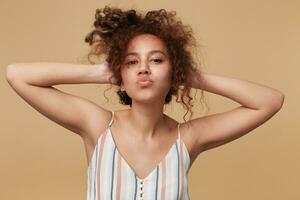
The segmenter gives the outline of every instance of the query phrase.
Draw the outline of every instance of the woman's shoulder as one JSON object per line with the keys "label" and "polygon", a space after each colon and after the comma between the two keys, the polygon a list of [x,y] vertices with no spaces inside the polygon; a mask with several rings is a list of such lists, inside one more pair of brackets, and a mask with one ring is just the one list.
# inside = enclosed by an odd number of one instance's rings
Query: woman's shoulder
{"label": "woman's shoulder", "polygon": [[101,111],[96,111],[93,113],[90,114],[94,116],[92,117],[90,117],[89,127],[86,133],[85,134],[85,138],[83,138],[84,140],[92,145],[96,144],[96,141],[97,143],[99,137],[104,133],[108,127],[111,120],[113,116],[113,113],[114,111],[107,109],[101,109]]}

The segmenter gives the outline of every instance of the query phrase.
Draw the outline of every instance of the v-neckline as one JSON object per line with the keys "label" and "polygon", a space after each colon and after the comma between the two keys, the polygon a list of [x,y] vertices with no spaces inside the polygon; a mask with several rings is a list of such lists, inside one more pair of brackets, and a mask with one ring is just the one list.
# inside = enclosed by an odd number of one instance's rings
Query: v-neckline
{"label": "v-neckline", "polygon": [[131,166],[127,161],[122,155],[118,149],[118,148],[112,134],[111,127],[110,125],[108,128],[110,136],[117,152],[126,165],[127,165],[131,172],[133,172],[135,176],[138,180],[146,180],[151,177],[152,174],[156,171],[157,167],[161,165],[161,164],[166,158],[170,153],[174,146],[175,144],[176,146],[178,139],[179,141],[179,137],[177,137],[176,141],[172,144],[168,151],[165,155],[160,161],[157,165],[155,165],[154,169],[151,170],[145,178],[140,178],[136,173]]}

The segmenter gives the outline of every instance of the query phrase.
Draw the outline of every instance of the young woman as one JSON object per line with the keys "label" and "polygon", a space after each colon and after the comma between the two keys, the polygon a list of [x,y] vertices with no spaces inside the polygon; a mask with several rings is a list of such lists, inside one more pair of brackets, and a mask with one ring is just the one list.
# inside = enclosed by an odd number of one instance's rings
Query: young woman
{"label": "young woman", "polygon": [[[96,13],[95,28],[87,35],[86,40],[93,48],[89,55],[107,55],[106,62],[92,65],[37,62],[39,63],[20,63],[12,64],[7,67],[7,80],[14,90],[27,102],[34,108],[48,118],[77,134],[83,139],[85,145],[88,163],[88,187],[87,196],[89,200],[100,199],[104,200],[115,199],[123,200],[144,199],[150,200],[157,199],[173,200],[178,199],[189,200],[188,187],[188,172],[192,164],[200,153],[232,141],[248,133],[272,117],[282,106],[284,99],[283,93],[275,89],[248,81],[214,75],[200,72],[191,54],[192,48],[197,46],[191,30],[188,26],[182,24],[180,20],[175,18],[175,12],[168,12],[163,9],[150,11],[144,17],[133,10],[124,11],[106,6],[104,9],[97,9]],[[169,103],[174,95],[190,112],[192,98],[188,95],[191,88],[209,92],[229,98],[241,104],[236,108],[226,112],[208,115],[180,123],[163,113],[164,105]],[[129,105],[129,109],[113,111],[104,108],[86,99],[60,91],[53,86],[59,84],[76,84],[87,83],[112,84],[119,88],[118,94],[122,104]]]}

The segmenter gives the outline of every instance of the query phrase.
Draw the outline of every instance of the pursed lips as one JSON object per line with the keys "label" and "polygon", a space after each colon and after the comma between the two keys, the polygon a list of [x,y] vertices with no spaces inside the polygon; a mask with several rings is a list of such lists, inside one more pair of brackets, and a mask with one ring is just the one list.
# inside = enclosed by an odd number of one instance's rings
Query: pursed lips
{"label": "pursed lips", "polygon": [[152,80],[148,78],[140,78],[137,82],[137,83],[140,82],[148,82],[146,81],[152,82]]}
{"label": "pursed lips", "polygon": [[152,80],[148,78],[141,78],[137,81],[137,85],[138,84],[141,86],[147,86],[151,84],[152,84]]}

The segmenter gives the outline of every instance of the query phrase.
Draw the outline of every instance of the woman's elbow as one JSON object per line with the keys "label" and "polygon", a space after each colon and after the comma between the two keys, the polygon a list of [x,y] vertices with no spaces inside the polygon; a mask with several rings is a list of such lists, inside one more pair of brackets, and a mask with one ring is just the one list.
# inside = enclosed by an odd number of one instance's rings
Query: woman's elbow
{"label": "woman's elbow", "polygon": [[6,67],[6,71],[5,76],[6,74],[6,80],[9,82],[13,81],[14,78],[16,73],[15,65],[13,64],[11,64]]}
{"label": "woman's elbow", "polygon": [[285,96],[284,93],[283,93],[280,91],[279,90],[275,96],[274,94],[274,98],[271,100],[270,105],[273,109],[277,110],[277,111],[281,109],[284,103]]}

